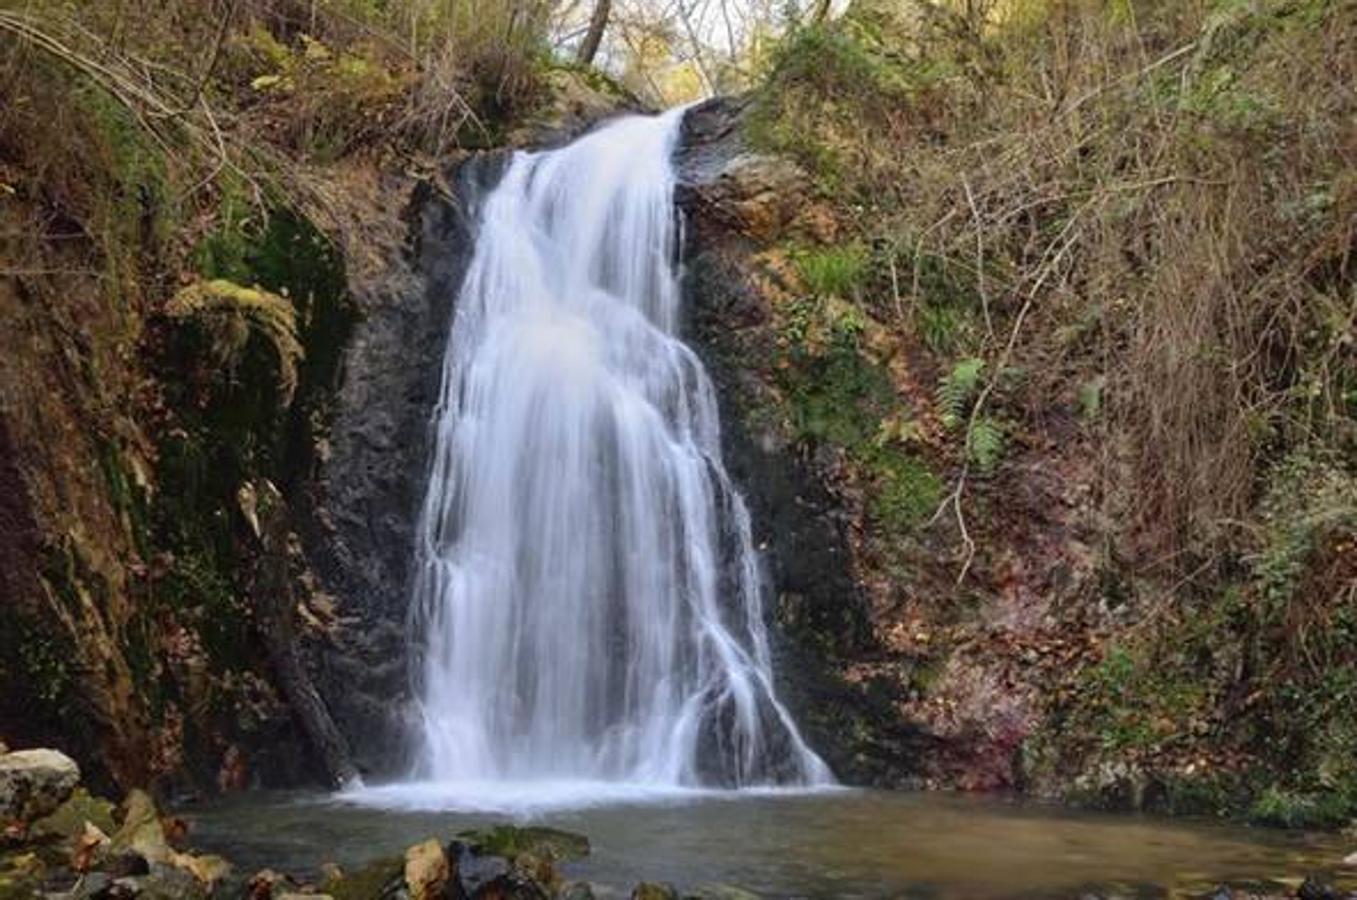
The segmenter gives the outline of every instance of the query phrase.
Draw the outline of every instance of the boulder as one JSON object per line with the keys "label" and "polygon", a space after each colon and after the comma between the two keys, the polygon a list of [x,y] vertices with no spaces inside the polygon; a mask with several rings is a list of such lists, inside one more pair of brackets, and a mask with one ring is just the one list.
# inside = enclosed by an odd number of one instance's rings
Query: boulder
{"label": "boulder", "polygon": [[110,896],[113,878],[104,872],[92,872],[83,876],[69,893],[70,900],[93,900]]}
{"label": "boulder", "polygon": [[33,822],[29,830],[34,837],[52,837],[70,839],[78,837],[84,833],[86,825],[90,824],[105,834],[115,832],[114,805],[107,800],[90,795],[84,788],[77,787],[67,800],[50,814]]}
{"label": "boulder", "polygon": [[480,886],[471,896],[473,900],[549,900],[553,895],[541,885],[517,871],[512,871]]}
{"label": "boulder", "polygon": [[72,793],[81,778],[79,768],[73,760],[58,751],[49,749],[34,749],[0,754],[0,819],[16,819],[27,822],[46,816],[56,810]]}
{"label": "boulder", "polygon": [[405,864],[403,857],[389,857],[377,860],[354,872],[325,882],[321,887],[321,892],[338,900],[376,900],[380,898],[403,896],[405,892],[404,870]]}
{"label": "boulder", "polygon": [[[297,893],[297,886],[288,875],[269,869],[264,869],[255,873],[249,880],[246,885],[245,897],[249,900],[277,900],[282,896]],[[337,875],[332,880],[336,880],[341,876]]]}
{"label": "boulder", "polygon": [[502,857],[507,860],[513,860],[525,853],[546,858],[554,862],[577,860],[590,855],[590,845],[587,837],[567,831],[545,827],[519,827],[503,825],[487,829],[460,832],[454,842],[463,845],[477,855]]}
{"label": "boulder", "polygon": [[412,900],[435,900],[442,896],[450,878],[450,867],[448,858],[440,842],[435,839],[430,839],[406,849],[404,863],[404,876],[407,889]]}
{"label": "boulder", "polygon": [[169,846],[154,803],[148,794],[138,788],[130,792],[123,805],[122,825],[112,838],[110,851],[115,854],[131,853],[141,857],[149,864],[169,863],[173,852]]}
{"label": "boulder", "polygon": [[[141,789],[133,789],[124,802],[122,824],[108,843],[105,851],[116,867],[137,877],[149,879],[141,888],[150,891],[167,890],[186,883],[184,876],[192,880],[198,893],[208,890],[228,876],[231,866],[224,858],[212,855],[197,855],[175,851],[167,839],[165,829],[153,800]],[[145,876],[136,875],[139,860],[144,864]]]}
{"label": "boulder", "polygon": [[231,870],[230,863],[222,857],[209,854],[197,855],[185,853],[172,853],[171,860],[172,865],[190,874],[202,884],[210,889],[229,875]]}
{"label": "boulder", "polygon": [[131,895],[146,900],[197,900],[208,897],[208,887],[191,872],[173,865],[155,864],[146,875],[117,879],[113,885],[122,885],[134,891]]}
{"label": "boulder", "polygon": [[511,864],[511,871],[522,879],[539,887],[549,896],[554,896],[558,893],[561,881],[551,857],[537,853],[525,852],[515,857]]}
{"label": "boulder", "polygon": [[482,887],[505,877],[510,873],[509,861],[499,856],[487,856],[478,854],[462,843],[454,841],[451,848],[455,855],[455,868],[457,880],[463,893],[468,896],[476,896]]}

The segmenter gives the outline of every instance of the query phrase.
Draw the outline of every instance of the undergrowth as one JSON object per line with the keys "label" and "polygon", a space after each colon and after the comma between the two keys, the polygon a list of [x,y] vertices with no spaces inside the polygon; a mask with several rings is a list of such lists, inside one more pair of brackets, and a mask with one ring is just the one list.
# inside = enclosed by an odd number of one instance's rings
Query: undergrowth
{"label": "undergrowth", "polygon": [[[1024,470],[1095,459],[1080,514],[1098,571],[1071,618],[1111,629],[1099,661],[1049,675],[1041,690],[1050,776],[1120,759],[1154,771],[1178,804],[1227,808],[1278,824],[1337,821],[1355,811],[1357,553],[1357,141],[1357,20],[1351,3],[1326,0],[989,4],[859,2],[842,21],[792,32],[772,55],[747,128],[755,147],[792,157],[810,173],[842,229],[834,241],[793,255],[807,295],[777,324],[790,346],[811,349],[779,375],[802,438],[843,450],[863,478],[877,525],[948,530],[957,555],[937,564],[997,594],[996,547],[1026,525],[1005,520],[1006,498],[1020,496]],[[881,346],[903,347],[920,391],[864,375],[880,368]],[[894,335],[870,343],[825,341],[826,321],[856,318],[868,333]],[[872,437],[903,426],[886,463],[874,452]],[[1228,803],[1208,784],[1231,783]]]}

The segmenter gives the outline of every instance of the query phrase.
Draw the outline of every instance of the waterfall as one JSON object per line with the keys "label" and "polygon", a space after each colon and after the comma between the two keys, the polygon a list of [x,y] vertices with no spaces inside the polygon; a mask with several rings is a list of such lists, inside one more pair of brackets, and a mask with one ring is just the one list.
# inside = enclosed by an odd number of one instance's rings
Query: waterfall
{"label": "waterfall", "polygon": [[715,392],[700,360],[677,336],[680,307],[674,153],[683,116],[678,109],[662,116],[622,118],[558,150],[516,154],[481,208],[476,248],[459,295],[445,355],[430,477],[418,528],[417,569],[410,624],[423,738],[419,777],[440,783],[566,780],[669,786],[807,785],[831,782],[827,768],[804,742],[773,688],[758,569],[746,508],[722,467]]}

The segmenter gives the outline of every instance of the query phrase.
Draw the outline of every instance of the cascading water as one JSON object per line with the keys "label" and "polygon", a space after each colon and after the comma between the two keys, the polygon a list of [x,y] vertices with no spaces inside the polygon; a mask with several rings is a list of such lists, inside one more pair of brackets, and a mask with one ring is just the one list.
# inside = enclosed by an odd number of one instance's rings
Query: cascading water
{"label": "cascading water", "polygon": [[422,777],[437,782],[599,781],[664,786],[819,785],[833,780],[775,696],[747,511],[722,468],[714,390],[697,356],[676,337],[679,316],[674,151],[683,116],[680,109],[661,116],[623,118],[557,151],[517,154],[483,205],[477,243],[458,301],[444,364],[432,469],[419,529],[418,569],[411,623],[423,724]]}

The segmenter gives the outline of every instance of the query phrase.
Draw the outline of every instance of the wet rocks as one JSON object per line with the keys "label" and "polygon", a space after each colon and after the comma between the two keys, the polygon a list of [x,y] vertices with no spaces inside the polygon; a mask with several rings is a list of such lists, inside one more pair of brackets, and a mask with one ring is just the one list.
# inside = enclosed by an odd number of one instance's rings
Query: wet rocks
{"label": "wet rocks", "polygon": [[80,779],[80,769],[74,761],[58,751],[49,749],[31,749],[0,754],[0,819],[16,819],[22,822],[29,822],[52,813],[70,796]]}
{"label": "wet rocks", "polygon": [[[321,887],[321,891],[337,900],[376,900],[380,898],[409,897],[404,881],[405,861],[403,857],[390,857],[377,860],[351,873],[326,881]],[[279,900],[280,894],[272,894],[270,900]]]}
{"label": "wet rocks", "polygon": [[680,895],[673,885],[665,883],[642,882],[635,887],[631,893],[631,900],[680,900]]}
{"label": "wet rocks", "polygon": [[518,827],[505,825],[481,830],[460,832],[455,842],[463,845],[474,853],[484,856],[496,856],[511,860],[525,853],[543,857],[555,862],[573,861],[588,856],[590,852],[590,845],[587,837],[567,831],[545,827]]}
{"label": "wet rocks", "polygon": [[[51,900],[115,900],[132,897],[147,900],[191,900],[209,895],[229,874],[230,865],[218,856],[189,854],[176,849],[167,835],[165,821],[169,821],[175,834],[187,828],[178,820],[162,820],[153,800],[143,791],[133,790],[116,813],[112,804],[77,787],[79,775],[74,763],[54,750],[7,754],[11,808],[28,817],[37,810],[43,814],[26,822],[22,819],[9,835],[10,853],[0,858],[0,898],[45,897]],[[22,756],[17,765],[9,757]]]}
{"label": "wet rocks", "polygon": [[[587,837],[551,828],[501,826],[459,833],[446,847],[434,838],[409,847],[402,856],[380,859],[349,875],[336,875],[319,888],[335,900],[502,900],[549,900],[560,897],[585,900],[594,896],[589,884],[564,882],[557,868],[558,863],[583,857],[590,852]],[[274,872],[258,874],[251,884],[250,900],[280,900],[283,888],[291,886]]]}
{"label": "wet rocks", "polygon": [[114,805],[105,799],[93,796],[84,789],[77,787],[59,807],[48,815],[33,822],[29,828],[29,834],[36,838],[52,837],[62,839],[71,839],[83,834],[88,826],[107,834],[115,830]]}
{"label": "wet rocks", "polygon": [[434,838],[408,848],[405,854],[404,869],[404,878],[411,900],[434,900],[443,896],[450,877],[450,867],[449,860],[440,842]]}

